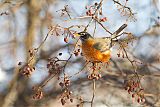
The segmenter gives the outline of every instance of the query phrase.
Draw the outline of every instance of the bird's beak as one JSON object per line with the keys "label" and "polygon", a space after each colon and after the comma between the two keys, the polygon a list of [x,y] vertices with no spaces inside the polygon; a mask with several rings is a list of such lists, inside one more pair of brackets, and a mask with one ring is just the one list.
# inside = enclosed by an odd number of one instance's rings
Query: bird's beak
{"label": "bird's beak", "polygon": [[79,37],[81,35],[78,33],[74,33],[75,38],[76,37]]}

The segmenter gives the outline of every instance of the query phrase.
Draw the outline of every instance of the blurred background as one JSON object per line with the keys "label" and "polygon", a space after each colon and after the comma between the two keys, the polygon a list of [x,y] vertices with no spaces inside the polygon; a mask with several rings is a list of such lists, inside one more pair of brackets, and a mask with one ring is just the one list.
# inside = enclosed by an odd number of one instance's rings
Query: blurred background
{"label": "blurred background", "polygon": [[[48,58],[58,55],[59,51],[63,53],[60,57],[66,60],[69,56],[67,44],[64,41],[64,36],[58,36],[50,35],[47,39],[42,47],[39,51],[37,56],[38,60],[36,63],[36,69],[29,78],[19,76],[18,67],[18,61],[25,62],[28,57],[28,50],[35,46],[37,48],[49,31],[47,27],[58,25],[65,27],[68,27],[72,25],[82,25],[86,26],[90,18],[69,20],[69,18],[66,14],[62,16],[58,10],[63,9],[65,5],[67,5],[71,18],[84,16],[86,13],[85,5],[92,5],[96,2],[101,2],[98,0],[0,0],[0,106],[3,107],[60,107],[62,106],[59,98],[61,94],[61,88],[59,88],[57,79],[53,78],[44,89],[46,94],[42,100],[32,100],[32,86],[41,83],[46,78],[48,74],[46,66]],[[133,43],[133,45],[129,45],[128,51],[130,57],[140,60],[143,64],[138,65],[138,73],[144,75],[143,79],[141,81],[146,93],[146,101],[145,105],[141,105],[134,101],[131,96],[124,90],[123,85],[124,77],[116,74],[122,72],[127,75],[133,69],[129,61],[117,57],[117,50],[113,48],[112,60],[110,66],[103,73],[103,78],[96,82],[96,92],[94,104],[94,107],[141,107],[145,106],[152,107],[160,107],[160,0],[128,0],[127,6],[130,7],[135,15],[136,21],[131,19],[127,21],[128,26],[125,30],[126,32],[130,32],[137,38]],[[119,28],[122,24],[126,23],[127,16],[122,16],[118,10],[118,6],[111,0],[104,0],[102,5],[103,15],[107,17],[107,22],[103,23],[106,28],[110,31],[113,32]],[[73,78],[72,79],[72,84],[70,88],[73,92],[75,96],[82,96],[86,101],[92,99],[92,82],[87,79],[87,75],[82,72],[81,74]],[[85,61],[83,57],[73,57],[74,62],[67,67],[66,71],[70,76],[74,72],[78,72],[82,67]],[[102,27],[97,24],[95,35],[97,37],[104,36],[109,36]],[[94,27],[94,22],[88,27],[88,32],[93,33]],[[76,101],[72,103],[69,102],[64,106],[69,107],[75,107]],[[90,104],[85,103],[83,107],[90,107]],[[76,42],[73,40],[69,40],[69,44]],[[118,0],[124,5],[125,0]],[[81,31],[82,29],[77,28],[76,31]]]}

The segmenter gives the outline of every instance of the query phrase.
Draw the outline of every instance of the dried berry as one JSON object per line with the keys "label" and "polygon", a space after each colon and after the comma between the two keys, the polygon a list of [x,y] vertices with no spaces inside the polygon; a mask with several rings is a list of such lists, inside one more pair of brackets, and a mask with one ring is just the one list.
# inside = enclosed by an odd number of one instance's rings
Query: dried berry
{"label": "dried berry", "polygon": [[65,105],[66,102],[62,97],[61,101],[62,105]]}
{"label": "dried berry", "polygon": [[68,43],[68,38],[66,36],[64,39],[64,42]]}
{"label": "dried berry", "polygon": [[132,98],[138,99],[137,100],[137,102],[140,103],[144,100],[144,89],[142,88],[140,88],[140,84],[136,77],[137,76],[131,76],[131,77],[127,79],[129,80],[125,80],[124,83],[125,84],[125,88],[128,92],[130,95],[132,92]]}
{"label": "dried berry", "polygon": [[70,102],[73,102],[73,99],[70,99]]}
{"label": "dried berry", "polygon": [[101,17],[100,22],[106,22],[107,20],[107,18],[105,17],[103,18],[102,19]]}
{"label": "dried berry", "polygon": [[62,87],[64,87],[64,83],[60,82],[59,85]]}

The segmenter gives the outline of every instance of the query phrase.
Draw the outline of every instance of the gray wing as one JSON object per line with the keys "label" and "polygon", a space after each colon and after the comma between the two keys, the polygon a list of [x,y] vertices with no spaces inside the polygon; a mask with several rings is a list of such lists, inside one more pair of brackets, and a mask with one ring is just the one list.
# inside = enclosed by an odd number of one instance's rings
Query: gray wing
{"label": "gray wing", "polygon": [[96,42],[93,46],[94,48],[102,52],[106,52],[105,51],[110,49],[111,42],[109,38],[104,38],[106,39],[102,38],[100,39],[96,39]]}

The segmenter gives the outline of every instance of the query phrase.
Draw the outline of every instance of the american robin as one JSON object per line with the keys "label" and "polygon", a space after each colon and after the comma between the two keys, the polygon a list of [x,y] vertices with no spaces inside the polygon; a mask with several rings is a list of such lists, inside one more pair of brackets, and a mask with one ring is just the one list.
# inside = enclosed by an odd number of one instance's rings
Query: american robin
{"label": "american robin", "polygon": [[82,32],[77,33],[76,35],[81,37],[80,38],[80,39],[82,43],[82,52],[85,58],[90,61],[93,62],[108,62],[110,60],[111,56],[111,48],[118,39],[116,39],[118,34],[128,25],[124,24],[115,32],[114,32],[112,36],[110,37],[94,38],[88,33],[84,31]]}

